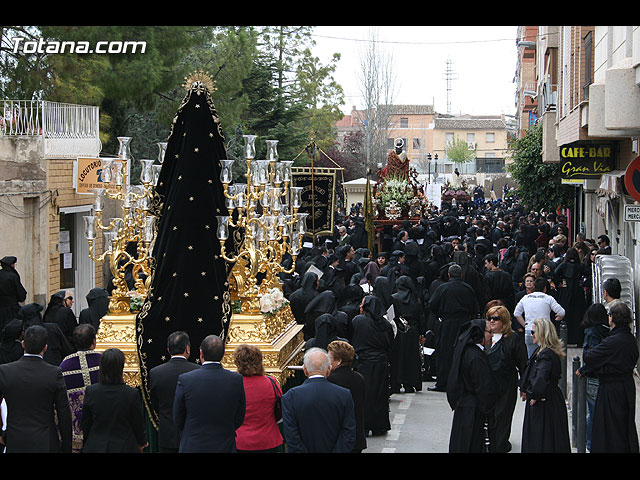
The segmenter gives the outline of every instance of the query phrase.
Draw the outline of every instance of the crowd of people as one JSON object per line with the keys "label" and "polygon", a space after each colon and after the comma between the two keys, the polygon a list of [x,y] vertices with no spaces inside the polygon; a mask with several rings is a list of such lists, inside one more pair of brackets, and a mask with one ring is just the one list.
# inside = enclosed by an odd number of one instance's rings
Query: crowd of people
{"label": "crowd of people", "polygon": [[[583,365],[576,374],[587,377],[589,451],[638,452],[633,372],[638,358],[631,310],[621,299],[621,283],[613,277],[603,285],[605,304],[596,303],[591,286],[591,267],[597,255],[612,254],[606,234],[593,241],[578,234],[573,242],[563,214],[528,212],[514,201],[476,201],[434,207],[423,219],[384,226],[377,234],[376,248],[370,251],[360,204],[353,207],[347,216],[337,212],[335,234],[302,249],[292,274],[280,273],[285,296],[304,337],[304,382],[285,391],[274,376],[266,375],[260,348],[245,344],[234,351],[235,372],[223,367],[224,340],[212,334],[199,345],[200,363],[188,362],[191,347],[188,332],[173,332],[166,341],[170,360],[150,370],[151,401],[158,418],[160,452],[363,452],[369,436],[383,435],[391,429],[389,403],[391,396],[420,392],[424,382],[434,383],[427,389],[445,394],[453,412],[449,452],[509,452],[513,415],[519,397],[525,404],[521,452],[570,452],[567,406],[559,384],[567,345],[583,348]],[[8,451],[138,452],[148,446],[143,410],[136,392],[123,381],[124,356],[118,348],[95,353],[95,334],[108,307],[108,291],[94,288],[87,297],[89,307],[76,318],[72,310],[73,295],[63,291],[52,296],[48,305],[23,304],[26,297],[13,257],[4,257],[0,274],[0,314],[3,325],[0,351],[0,394],[3,399],[3,443]],[[567,334],[564,342],[559,333],[564,323]]]}

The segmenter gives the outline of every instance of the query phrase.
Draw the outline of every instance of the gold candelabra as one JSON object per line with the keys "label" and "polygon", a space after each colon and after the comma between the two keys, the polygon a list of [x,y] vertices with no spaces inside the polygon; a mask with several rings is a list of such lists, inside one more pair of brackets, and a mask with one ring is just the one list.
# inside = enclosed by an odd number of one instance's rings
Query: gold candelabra
{"label": "gold candelabra", "polygon": [[[266,140],[267,151],[265,160],[255,160],[255,135],[244,135],[244,155],[246,163],[246,183],[232,183],[232,166],[236,160],[222,159],[220,179],[223,186],[228,215],[217,216],[218,225],[217,234],[221,247],[221,255],[226,261],[235,264],[231,274],[235,297],[242,301],[242,312],[257,312],[259,308],[259,298],[272,288],[283,289],[278,273],[294,273],[296,259],[301,247],[302,239],[306,231],[306,219],[309,214],[300,212],[302,187],[291,186],[291,174],[292,161],[278,161],[277,140]],[[227,253],[225,243],[229,236],[229,227],[235,228],[244,233],[244,237],[236,253]],[[288,270],[282,264],[283,256],[288,252],[294,261]],[[258,285],[257,274],[265,274],[262,280]]]}
{"label": "gold candelabra", "polygon": [[[150,265],[152,245],[154,241],[157,217],[150,213],[154,187],[157,182],[164,157],[166,142],[158,143],[160,150],[157,165],[154,160],[141,159],[141,185],[130,185],[128,180],[132,159],[130,151],[131,137],[118,137],[119,143],[118,158],[101,158],[102,168],[102,179],[106,187],[94,189],[94,215],[84,216],[85,226],[85,236],[89,244],[89,257],[96,262],[107,262],[112,273],[114,290],[110,299],[109,310],[112,314],[130,314],[130,290],[125,277],[129,266],[133,277],[135,294],[144,297],[148,290],[151,273]],[[119,201],[122,215],[104,222],[102,215],[107,198]],[[102,255],[96,255],[94,248],[94,242],[99,231],[103,232],[104,245]],[[136,247],[135,255],[129,249],[130,245]]]}

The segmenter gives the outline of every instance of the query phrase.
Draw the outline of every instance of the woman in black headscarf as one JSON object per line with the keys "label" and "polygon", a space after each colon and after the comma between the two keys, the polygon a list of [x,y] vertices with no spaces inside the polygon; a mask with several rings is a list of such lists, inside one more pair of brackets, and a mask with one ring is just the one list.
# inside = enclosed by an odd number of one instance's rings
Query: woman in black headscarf
{"label": "woman in black headscarf", "polygon": [[303,330],[303,337],[306,341],[314,337],[316,333],[316,329],[315,322],[318,317],[323,314],[329,314],[334,315],[337,311],[337,303],[336,296],[333,291],[328,290],[320,293],[312,300],[309,303],[305,309],[305,318]]}
{"label": "woman in black headscarf", "polygon": [[81,310],[79,317],[79,324],[87,323],[92,325],[97,332],[102,318],[109,312],[109,296],[107,290],[102,288],[95,288],[90,290],[86,296],[88,304],[88,308]]}
{"label": "woman in black headscarf", "polygon": [[305,345],[305,351],[314,348],[319,348],[327,350],[329,343],[335,340],[344,341],[348,341],[344,334],[346,327],[346,313],[339,311],[334,314],[325,313],[320,315],[315,321],[315,336],[307,341]]}
{"label": "woman in black headscarf", "polygon": [[422,390],[420,343],[420,338],[426,331],[426,321],[423,301],[417,291],[414,281],[408,276],[400,276],[396,282],[396,292],[392,296],[395,316],[404,318],[408,323],[409,328],[405,331],[399,328],[395,338],[390,362],[391,366],[391,393],[399,393],[402,386],[405,393],[412,393]]}
{"label": "woman in black headscarf", "polygon": [[41,314],[43,306],[36,303],[31,303],[21,308],[16,317],[22,321],[24,330],[31,326],[36,325],[42,326],[47,329],[48,336],[47,339],[47,348],[44,354],[43,359],[48,363],[52,365],[59,366],[63,359],[75,351],[72,345],[64,335],[55,321],[49,317],[49,321],[43,321]]}
{"label": "woman in black headscarf", "polygon": [[366,266],[364,270],[363,276],[359,283],[362,285],[368,285],[370,291],[372,290],[375,284],[376,279],[380,274],[380,267],[376,261],[370,261]]}
{"label": "woman in black headscarf", "polygon": [[24,350],[22,346],[23,326],[22,321],[18,319],[14,319],[7,323],[2,331],[0,346],[0,364],[6,364],[18,360],[23,356]]}
{"label": "woman in black headscarf", "polygon": [[15,267],[18,258],[11,256],[5,256],[0,261],[0,331],[8,323],[15,318],[15,314],[20,310],[20,303],[25,301],[27,293],[21,282],[20,276]]}
{"label": "woman in black headscarf", "polygon": [[43,321],[46,323],[56,323],[56,319],[57,313],[63,306],[64,299],[65,295],[65,291],[59,291],[54,294],[51,297],[43,316]]}
{"label": "woman in black headscarf", "polygon": [[487,451],[485,440],[487,436],[488,415],[492,408],[497,397],[497,391],[487,355],[483,351],[484,345],[491,340],[490,332],[484,319],[474,319],[461,327],[454,350],[452,365],[447,383],[447,399],[454,413],[450,436],[449,453],[481,453]]}
{"label": "woman in black headscarf", "polygon": [[380,300],[385,313],[392,303],[392,295],[394,287],[386,276],[380,275],[375,279],[374,286],[373,295]]}
{"label": "woman in black headscarf", "polygon": [[318,294],[318,275],[313,272],[309,271],[304,274],[300,287],[291,294],[289,298],[290,306],[292,313],[298,324],[305,324],[305,310],[307,306]]}
{"label": "woman in black headscarf", "polygon": [[393,338],[393,331],[391,325],[384,316],[385,311],[381,301],[377,297],[369,295],[362,300],[361,313],[353,319],[353,334],[352,343],[358,359],[358,371],[364,376],[366,383],[365,432],[372,431],[373,435],[383,435],[390,429],[389,410],[388,402],[389,396],[389,359]]}

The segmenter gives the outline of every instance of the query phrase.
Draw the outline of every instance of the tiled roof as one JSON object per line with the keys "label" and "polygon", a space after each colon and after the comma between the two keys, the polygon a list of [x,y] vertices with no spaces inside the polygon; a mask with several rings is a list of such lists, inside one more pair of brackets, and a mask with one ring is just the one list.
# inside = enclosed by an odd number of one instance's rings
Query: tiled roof
{"label": "tiled roof", "polygon": [[434,114],[434,110],[433,105],[380,105],[378,109],[387,109],[390,115],[409,114],[419,115],[430,114]]}

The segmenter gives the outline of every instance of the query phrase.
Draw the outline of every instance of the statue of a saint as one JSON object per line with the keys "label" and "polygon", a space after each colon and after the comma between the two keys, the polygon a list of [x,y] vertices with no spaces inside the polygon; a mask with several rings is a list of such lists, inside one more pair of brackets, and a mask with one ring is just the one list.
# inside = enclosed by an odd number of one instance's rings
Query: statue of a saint
{"label": "statue of a saint", "polygon": [[409,180],[409,160],[406,152],[403,148],[404,146],[404,142],[402,138],[397,138],[394,143],[395,149],[389,152],[387,159],[387,164],[384,170],[385,176],[391,176],[407,180]]}

